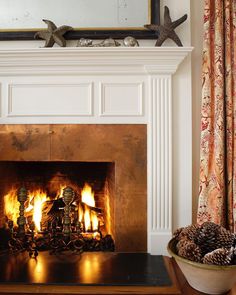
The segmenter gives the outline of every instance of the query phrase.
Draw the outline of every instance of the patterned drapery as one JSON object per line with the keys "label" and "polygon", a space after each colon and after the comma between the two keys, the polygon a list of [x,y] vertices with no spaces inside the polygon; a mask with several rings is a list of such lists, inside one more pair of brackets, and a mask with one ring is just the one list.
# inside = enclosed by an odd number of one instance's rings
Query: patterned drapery
{"label": "patterned drapery", "polygon": [[236,49],[236,0],[205,0],[204,23],[203,64],[202,73],[202,97],[201,120],[201,145],[200,168],[199,202],[197,219],[199,223],[206,221],[212,221],[227,227],[232,231],[236,232]]}

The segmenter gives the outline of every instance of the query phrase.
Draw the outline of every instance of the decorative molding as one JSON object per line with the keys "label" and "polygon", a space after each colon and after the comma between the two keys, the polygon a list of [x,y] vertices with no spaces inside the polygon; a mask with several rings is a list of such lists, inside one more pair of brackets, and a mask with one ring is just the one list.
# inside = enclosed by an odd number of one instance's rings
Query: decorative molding
{"label": "decorative molding", "polygon": [[[99,101],[100,107],[99,106],[100,116],[107,116],[111,117],[112,116],[116,117],[123,116],[144,116],[143,110],[144,112],[143,103],[144,98],[143,95],[143,83],[122,83],[116,82],[118,83],[100,83],[99,87],[100,99]],[[110,91],[109,95],[106,93]]]}
{"label": "decorative molding", "polygon": [[116,48],[101,48],[97,47],[89,48],[78,48],[68,47],[66,48],[15,49],[0,49],[0,75],[24,75],[28,73],[32,75],[40,75],[44,73],[59,75],[67,73],[74,74],[85,73],[89,74],[104,73],[116,73],[123,72],[136,74],[141,72],[144,73],[174,73],[179,65],[188,53],[192,52],[192,47],[138,47],[126,48],[122,47]]}
{"label": "decorative molding", "polygon": [[55,117],[92,116],[93,114],[92,83],[65,84],[33,84],[35,83],[23,84],[9,84],[8,89],[8,110],[7,117],[49,117]]}
{"label": "decorative molding", "polygon": [[149,123],[148,142],[150,151],[148,154],[148,161],[149,165],[148,169],[149,173],[148,182],[148,186],[149,194],[151,197],[148,204],[148,215],[151,216],[148,226],[149,236],[148,251],[154,253],[155,251],[153,239],[160,238],[164,234],[164,241],[167,238],[171,239],[172,229],[172,98],[171,75],[164,76],[150,76],[150,88]]}

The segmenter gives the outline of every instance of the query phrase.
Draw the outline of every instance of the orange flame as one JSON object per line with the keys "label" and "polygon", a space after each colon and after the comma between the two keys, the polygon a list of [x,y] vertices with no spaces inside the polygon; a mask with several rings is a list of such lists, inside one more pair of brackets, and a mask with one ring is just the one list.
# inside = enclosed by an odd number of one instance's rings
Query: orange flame
{"label": "orange flame", "polygon": [[105,210],[106,214],[105,218],[106,218],[105,222],[106,226],[106,229],[109,234],[111,234],[111,210],[110,199],[110,195],[108,183],[106,180],[104,191],[105,197]]}
{"label": "orange flame", "polygon": [[12,188],[7,195],[4,196],[4,213],[10,221],[11,219],[16,227],[17,224],[17,219],[19,215],[19,203],[17,199],[17,189]]}
{"label": "orange flame", "polygon": [[98,227],[99,223],[97,215],[93,212],[91,212],[91,217],[93,230],[98,230]]}
{"label": "orange flame", "polygon": [[60,188],[57,194],[56,199],[62,198],[63,196],[63,191],[66,187],[66,185],[60,185]]}
{"label": "orange flame", "polygon": [[41,229],[42,211],[43,203],[46,202],[47,198],[47,194],[39,189],[37,190],[29,193],[30,198],[32,196],[34,202],[33,209],[33,220],[35,224],[36,230],[38,231],[42,230]]}
{"label": "orange flame", "polygon": [[[94,193],[91,186],[86,183],[81,193],[81,197],[82,203],[78,203],[78,217],[80,222],[84,222],[84,227],[85,231],[95,230],[94,231],[99,230],[99,220],[96,212],[95,212],[90,208],[96,206],[95,203]],[[32,216],[32,220],[34,221],[37,232],[41,230],[41,224],[43,212],[44,203],[49,199],[46,193],[41,189],[36,189],[29,191],[28,195],[28,199],[26,203],[25,213],[30,217]],[[4,210],[5,214],[9,220],[12,220],[15,227],[17,224],[17,219],[19,215],[19,203],[17,200],[17,189],[11,189],[8,194],[4,195]],[[65,186],[61,185],[58,191],[56,199],[61,198]]]}
{"label": "orange flame", "polygon": [[93,193],[91,186],[89,186],[86,182],[81,193],[82,197],[82,202],[90,206],[95,207],[94,191]]}
{"label": "orange flame", "polygon": [[[85,205],[86,204],[84,209],[85,209],[84,214],[84,221],[85,231],[92,230],[90,229],[97,230],[98,230],[98,220],[97,215],[93,212],[91,212],[91,211],[88,206],[89,206],[94,207],[95,207],[95,204],[94,193],[92,190],[91,186],[89,186],[86,182],[81,193],[82,197],[82,201]],[[87,207],[86,205],[88,205]],[[92,229],[91,227],[92,225]]]}
{"label": "orange flame", "polygon": [[42,214],[43,203],[47,201],[48,198],[47,197],[46,193],[39,189],[32,191],[29,192],[29,201],[28,206],[25,210],[26,214],[28,212],[32,212],[33,214],[33,220],[35,224],[36,230],[39,231],[41,230],[41,226]]}
{"label": "orange flame", "polygon": [[79,217],[79,221],[82,222],[84,213],[83,210],[82,206],[81,205],[80,203],[79,205],[78,212],[79,216],[77,217]]}
{"label": "orange flame", "polygon": [[88,207],[86,206],[85,205],[84,220],[85,231],[87,231],[91,229],[90,215],[90,211]]}

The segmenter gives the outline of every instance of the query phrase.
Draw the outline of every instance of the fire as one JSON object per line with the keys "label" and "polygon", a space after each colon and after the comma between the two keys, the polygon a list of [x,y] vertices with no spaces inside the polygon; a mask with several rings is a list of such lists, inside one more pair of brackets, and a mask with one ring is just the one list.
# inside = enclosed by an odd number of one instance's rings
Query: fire
{"label": "fire", "polygon": [[32,199],[34,204],[33,207],[33,220],[35,224],[36,230],[38,231],[42,230],[41,229],[42,211],[43,203],[47,201],[47,194],[39,189],[37,190],[29,193],[30,200],[31,199]]}
{"label": "fire", "polygon": [[[29,192],[29,201],[25,203],[27,204],[28,202],[28,206],[25,210],[26,213],[31,213],[32,211],[33,218],[37,231],[40,231],[40,224],[42,217],[42,208],[43,204],[47,199],[47,194],[39,189],[32,192]],[[17,219],[19,215],[19,203],[17,199],[17,189],[11,189],[8,194],[4,196],[4,210],[5,214],[10,221],[11,219],[16,227],[17,224]]]}
{"label": "fire", "polygon": [[81,194],[82,196],[82,202],[92,207],[96,207],[95,206],[94,192],[92,190],[91,186],[89,186],[86,182],[85,184]]}
{"label": "fire", "polygon": [[99,224],[97,215],[93,212],[91,212],[91,217],[93,230],[98,230],[98,228]]}
{"label": "fire", "polygon": [[83,216],[84,220],[85,231],[92,230],[98,230],[98,224],[99,224],[97,215],[93,212],[91,210],[88,206],[92,207],[96,207],[95,206],[94,192],[92,190],[91,186],[90,186],[86,183],[81,193],[82,197],[82,203],[84,203],[84,212]]}
{"label": "fire", "polygon": [[87,230],[91,229],[90,215],[90,211],[87,206],[85,206],[84,219],[84,220],[85,231],[89,231]]}
{"label": "fire", "polygon": [[[76,203],[78,207],[78,220],[84,225],[84,229],[86,232],[93,231],[98,231],[100,226],[99,221],[96,210],[96,205],[95,200],[94,193],[91,186],[86,183],[83,188],[81,194],[81,203]],[[43,209],[45,209],[44,203],[50,199],[44,190],[35,188],[28,192],[28,199],[25,204],[25,214],[28,224],[33,220],[37,232],[41,231],[42,217],[43,213]],[[8,194],[4,195],[4,210],[8,220],[12,220],[15,226],[17,226],[17,219],[19,215],[19,203],[17,199],[17,189],[11,189]],[[61,185],[59,190],[55,199],[61,198],[63,193],[64,185]]]}
{"label": "fire", "polygon": [[106,217],[106,228],[108,233],[111,233],[111,212],[110,199],[109,194],[110,196],[108,184],[106,181],[104,192],[105,196],[105,201]]}
{"label": "fire", "polygon": [[12,188],[7,195],[4,196],[4,212],[8,219],[8,220],[12,220],[15,226],[17,225],[17,219],[19,215],[19,204],[17,200],[17,189],[14,189]]}
{"label": "fire", "polygon": [[66,187],[66,185],[60,185],[60,188],[57,194],[56,199],[62,198],[63,196],[63,191]]}
{"label": "fire", "polygon": [[83,208],[82,207],[80,203],[78,209],[79,217],[78,215],[79,222],[82,222],[84,214]]}

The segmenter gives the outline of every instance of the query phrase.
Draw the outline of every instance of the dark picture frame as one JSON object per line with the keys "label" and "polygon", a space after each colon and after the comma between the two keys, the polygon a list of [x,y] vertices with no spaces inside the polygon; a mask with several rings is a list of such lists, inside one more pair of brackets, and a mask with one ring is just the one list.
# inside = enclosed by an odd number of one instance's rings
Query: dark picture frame
{"label": "dark picture frame", "polygon": [[[98,39],[112,38],[117,39],[122,39],[128,36],[132,36],[138,39],[156,39],[158,36],[157,32],[151,31],[145,28],[131,29],[126,28],[118,29],[108,29],[110,28],[102,29],[97,28],[95,29],[87,29],[85,30],[81,29],[79,30],[75,29],[72,31],[67,32],[64,36],[67,40],[77,40],[81,38]],[[33,40],[35,34],[38,30],[32,29],[28,31],[27,30],[21,31],[12,30],[0,31],[0,40],[4,41],[15,40]],[[160,0],[151,0],[151,24],[160,24]]]}

